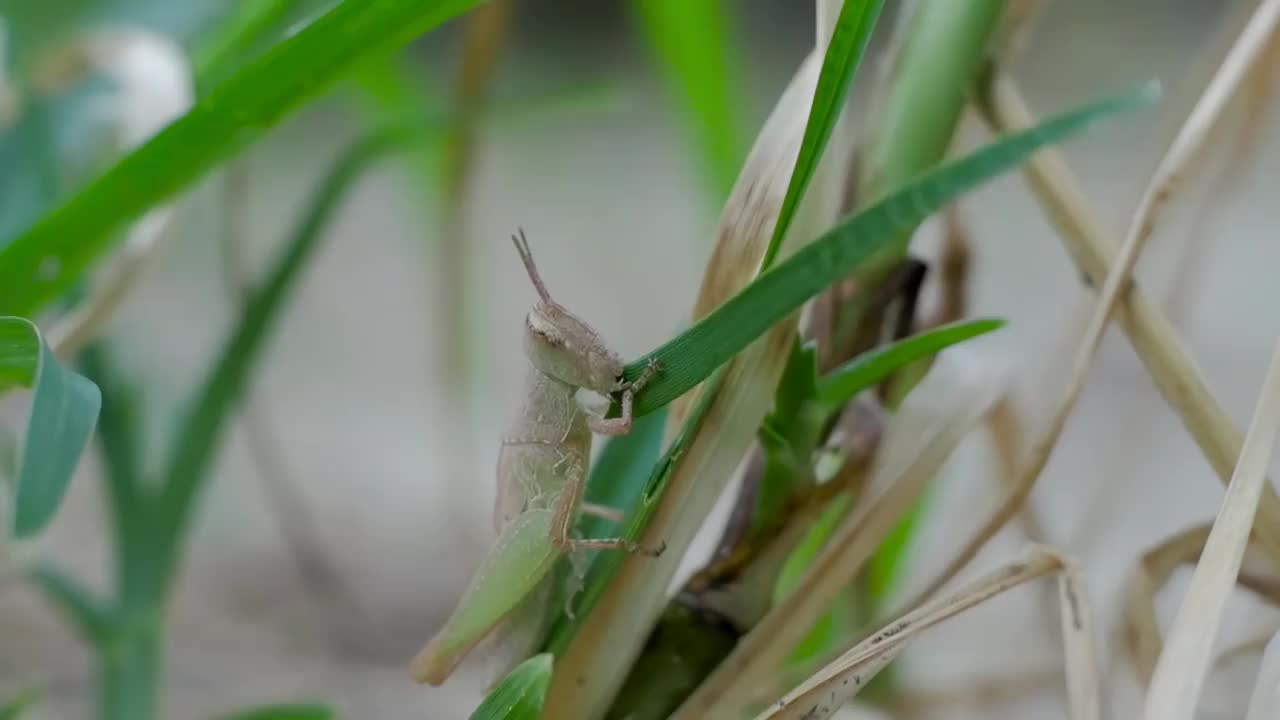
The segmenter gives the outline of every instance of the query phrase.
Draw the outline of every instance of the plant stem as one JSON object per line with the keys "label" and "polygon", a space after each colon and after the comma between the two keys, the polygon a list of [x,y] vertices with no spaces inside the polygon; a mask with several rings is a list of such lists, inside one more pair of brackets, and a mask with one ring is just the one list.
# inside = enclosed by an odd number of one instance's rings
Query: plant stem
{"label": "plant stem", "polygon": [[121,617],[108,640],[99,647],[98,666],[98,717],[102,720],[152,720],[156,715],[161,669],[163,643],[160,612],[149,611],[128,617]]}

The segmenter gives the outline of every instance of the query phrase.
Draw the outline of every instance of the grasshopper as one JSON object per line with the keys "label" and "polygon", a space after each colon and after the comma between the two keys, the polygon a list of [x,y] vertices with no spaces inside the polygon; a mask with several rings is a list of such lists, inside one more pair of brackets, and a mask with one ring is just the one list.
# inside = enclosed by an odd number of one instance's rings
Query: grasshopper
{"label": "grasshopper", "polygon": [[[622,435],[631,431],[634,397],[659,369],[654,362],[632,383],[622,381],[624,363],[591,326],[553,300],[538,272],[524,231],[511,238],[539,298],[525,319],[524,350],[529,362],[525,382],[525,400],[502,443],[497,465],[498,492],[493,513],[497,540],[479,567],[455,611],[443,627],[411,663],[411,675],[419,682],[438,685],[444,682],[466,654],[503,622],[547,625],[547,613],[540,610],[557,575],[550,572],[561,557],[581,550],[606,549],[657,556],[664,548],[651,550],[623,538],[577,538],[571,535],[579,512],[620,520],[618,511],[583,503],[592,434]],[[576,401],[579,388],[607,396],[621,391],[621,414],[611,419],[586,411]],[[534,643],[540,638],[542,628],[533,628]]]}

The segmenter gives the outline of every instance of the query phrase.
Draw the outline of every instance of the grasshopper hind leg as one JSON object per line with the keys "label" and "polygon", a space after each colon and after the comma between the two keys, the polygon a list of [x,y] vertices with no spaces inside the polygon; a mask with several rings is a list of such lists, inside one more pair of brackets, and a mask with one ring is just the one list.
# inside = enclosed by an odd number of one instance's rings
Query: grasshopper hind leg
{"label": "grasshopper hind leg", "polygon": [[502,533],[475,573],[457,608],[436,635],[411,663],[411,675],[420,682],[439,685],[450,675],[465,655],[524,604],[530,595],[540,590],[561,553],[549,539],[552,523],[552,512],[547,508],[529,510],[519,515]]}

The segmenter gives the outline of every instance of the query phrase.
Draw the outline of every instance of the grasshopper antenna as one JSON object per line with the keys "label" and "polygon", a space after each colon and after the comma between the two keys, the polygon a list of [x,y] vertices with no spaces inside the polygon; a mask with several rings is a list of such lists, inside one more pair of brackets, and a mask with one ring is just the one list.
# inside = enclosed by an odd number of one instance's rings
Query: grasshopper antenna
{"label": "grasshopper antenna", "polygon": [[518,228],[518,236],[512,234],[511,238],[516,249],[536,290],[543,301],[554,304],[549,292],[540,276],[533,257],[532,252],[524,232],[522,228]]}

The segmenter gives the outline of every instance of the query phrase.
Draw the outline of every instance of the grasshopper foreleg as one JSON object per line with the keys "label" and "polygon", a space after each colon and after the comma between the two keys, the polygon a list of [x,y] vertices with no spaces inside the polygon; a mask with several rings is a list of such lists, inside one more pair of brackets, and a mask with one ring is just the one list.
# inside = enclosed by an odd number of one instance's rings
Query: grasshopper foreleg
{"label": "grasshopper foreleg", "polygon": [[649,363],[639,377],[630,383],[625,384],[620,388],[622,392],[620,417],[614,418],[607,418],[592,415],[589,420],[589,427],[593,432],[603,435],[624,435],[630,432],[634,418],[633,407],[634,397],[652,378],[660,369],[660,363],[655,359],[650,359]]}

